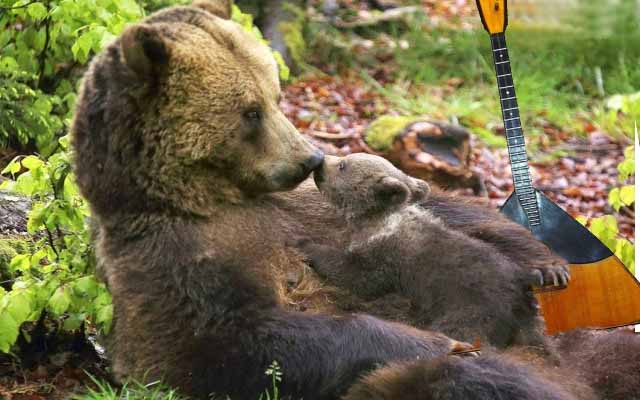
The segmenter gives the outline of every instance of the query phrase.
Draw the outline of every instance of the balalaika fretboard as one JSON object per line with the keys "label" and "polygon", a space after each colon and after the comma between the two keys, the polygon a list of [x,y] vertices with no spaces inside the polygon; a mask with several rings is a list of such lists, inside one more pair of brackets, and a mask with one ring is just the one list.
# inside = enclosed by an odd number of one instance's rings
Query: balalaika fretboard
{"label": "balalaika fretboard", "polygon": [[529,225],[535,226],[540,224],[540,214],[535,190],[532,185],[525,145],[525,141],[514,84],[504,32],[491,35],[493,55],[502,110],[511,168],[515,191],[519,201],[527,216]]}

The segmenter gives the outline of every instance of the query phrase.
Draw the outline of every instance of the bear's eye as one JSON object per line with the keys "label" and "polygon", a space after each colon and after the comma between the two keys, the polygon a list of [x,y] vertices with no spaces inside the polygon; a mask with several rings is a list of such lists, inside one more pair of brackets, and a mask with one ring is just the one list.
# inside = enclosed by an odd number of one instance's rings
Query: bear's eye
{"label": "bear's eye", "polygon": [[255,123],[261,120],[261,113],[259,110],[253,109],[249,109],[251,110],[247,110],[244,114],[244,118],[251,122]]}
{"label": "bear's eye", "polygon": [[346,168],[346,162],[343,160],[341,160],[338,165],[338,170],[340,171],[344,171]]}

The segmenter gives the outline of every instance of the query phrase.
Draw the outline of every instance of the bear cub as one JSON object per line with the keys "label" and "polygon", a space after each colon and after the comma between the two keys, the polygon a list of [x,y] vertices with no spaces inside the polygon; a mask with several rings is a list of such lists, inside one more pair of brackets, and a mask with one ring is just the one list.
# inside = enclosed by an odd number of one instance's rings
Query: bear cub
{"label": "bear cub", "polygon": [[345,250],[309,242],[303,243],[302,248],[314,269],[331,284],[351,290],[364,299],[376,298],[392,292],[400,293],[410,299],[420,325],[468,341],[481,340],[483,344],[504,347],[519,344],[543,346],[544,340],[531,285],[537,282],[535,274],[510,260],[489,243],[473,238],[453,229],[420,204],[430,193],[429,185],[423,181],[407,176],[382,157],[359,153],[343,157],[326,157],[324,165],[313,174],[317,187],[344,215],[348,223],[350,240]]}

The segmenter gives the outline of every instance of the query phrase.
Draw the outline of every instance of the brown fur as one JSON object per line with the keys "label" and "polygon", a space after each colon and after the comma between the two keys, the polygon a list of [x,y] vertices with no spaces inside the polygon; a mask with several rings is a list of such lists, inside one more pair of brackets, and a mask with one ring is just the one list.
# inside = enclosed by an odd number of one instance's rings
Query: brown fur
{"label": "brown fur", "polygon": [[553,284],[567,277],[566,261],[554,254],[542,243],[534,238],[530,231],[518,224],[513,222],[500,213],[488,207],[484,199],[460,196],[455,196],[446,192],[434,190],[421,204],[437,217],[445,221],[448,226],[467,235],[491,244],[500,252],[519,265],[540,274],[545,285]]}
{"label": "brown fur", "polygon": [[[101,272],[113,295],[115,317],[108,345],[117,378],[162,379],[196,397],[227,394],[236,399],[254,399],[269,385],[264,370],[274,361],[278,361],[286,378],[280,388],[283,398],[336,399],[358,375],[383,362],[437,357],[467,346],[443,335],[383,321],[364,315],[336,316],[288,311],[282,298],[282,275],[302,268],[300,254],[286,243],[289,238],[304,235],[321,235],[336,217],[307,188],[279,196],[271,193],[295,188],[323,159],[297,132],[277,107],[280,91],[276,65],[268,49],[230,21],[197,7],[174,7],[153,15],[126,29],[122,36],[94,59],[83,81],[72,129],[76,159],[75,168],[80,188],[91,205],[96,226],[97,251]],[[312,215],[305,208],[317,206]]]}
{"label": "brown fur", "polygon": [[314,173],[318,187],[334,205],[343,210],[350,225],[350,238],[346,251],[310,242],[302,247],[315,269],[331,283],[348,288],[364,298],[376,298],[391,292],[401,293],[411,299],[420,323],[430,328],[469,341],[480,338],[482,343],[502,347],[518,344],[543,346],[545,342],[533,295],[530,289],[535,277],[530,270],[510,260],[490,244],[448,227],[446,222],[419,205],[429,195],[429,188],[425,182],[407,176],[383,158],[365,154],[353,154],[343,158],[326,157],[323,168]]}
{"label": "brown fur", "polygon": [[526,367],[503,356],[483,355],[476,359],[448,357],[427,361],[398,363],[376,370],[363,378],[348,391],[342,400],[501,400],[587,400],[594,399],[593,395],[586,386],[578,386],[566,387],[567,378],[555,376],[561,380],[554,381],[533,367]]}
{"label": "brown fur", "polygon": [[562,356],[562,364],[579,372],[582,378],[591,384],[600,399],[613,400],[640,400],[640,335],[628,329],[624,328],[611,331],[579,330],[559,335],[557,339],[557,346]]}

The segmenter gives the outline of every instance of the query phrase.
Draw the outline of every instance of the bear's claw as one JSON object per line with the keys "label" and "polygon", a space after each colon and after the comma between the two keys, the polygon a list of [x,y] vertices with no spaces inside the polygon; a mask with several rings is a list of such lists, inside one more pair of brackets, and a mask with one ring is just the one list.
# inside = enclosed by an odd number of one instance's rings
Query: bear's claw
{"label": "bear's claw", "polygon": [[570,280],[570,274],[568,265],[559,265],[555,264],[548,266],[535,268],[532,272],[534,280],[534,284],[540,286],[550,285],[557,286],[567,286]]}
{"label": "bear's claw", "polygon": [[452,339],[450,346],[450,355],[469,356],[476,357],[480,354],[479,347],[470,343],[457,341]]}

